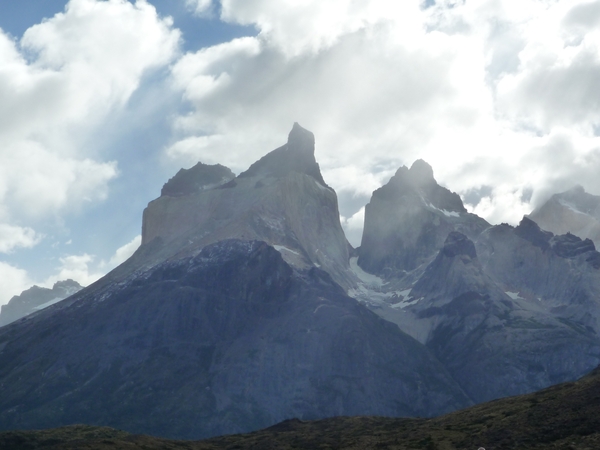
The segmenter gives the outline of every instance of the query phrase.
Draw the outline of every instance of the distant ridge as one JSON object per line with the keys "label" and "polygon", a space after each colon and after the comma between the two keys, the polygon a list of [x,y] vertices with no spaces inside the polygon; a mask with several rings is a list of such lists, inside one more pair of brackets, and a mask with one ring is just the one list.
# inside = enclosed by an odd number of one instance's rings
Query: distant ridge
{"label": "distant ridge", "polygon": [[535,222],[542,228],[557,234],[571,233],[583,239],[589,238],[593,241],[596,247],[600,247],[600,197],[586,192],[582,186],[578,185],[562,193],[556,194],[543,204],[535,209],[528,217]]}
{"label": "distant ridge", "polygon": [[0,315],[0,326],[6,325],[32,313],[38,311],[70,296],[84,288],[74,280],[69,279],[56,282],[51,289],[40,287],[36,285],[24,291],[20,294],[12,297],[8,304],[2,305]]}

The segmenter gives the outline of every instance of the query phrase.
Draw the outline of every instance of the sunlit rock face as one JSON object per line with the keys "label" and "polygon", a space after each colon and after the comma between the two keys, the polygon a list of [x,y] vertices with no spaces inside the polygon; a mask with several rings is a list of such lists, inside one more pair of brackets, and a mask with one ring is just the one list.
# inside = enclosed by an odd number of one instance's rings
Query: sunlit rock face
{"label": "sunlit rock face", "polygon": [[569,232],[583,239],[590,238],[597,248],[600,244],[600,196],[589,194],[579,185],[567,191],[554,195],[546,202],[531,213],[528,217],[534,221],[543,229],[561,235]]}
{"label": "sunlit rock face", "polygon": [[262,241],[225,240],[204,247],[196,256],[162,263],[147,271],[93,290],[86,290],[18,324],[0,329],[0,386],[9,386],[0,397],[0,429],[44,428],[75,423],[106,425],[132,432],[191,439],[258,429],[290,418],[311,419],[343,415],[430,416],[467,406],[470,400],[428,349],[347,296],[325,271],[315,267],[302,272],[284,261],[282,254]]}
{"label": "sunlit rock face", "polygon": [[[297,267],[320,267],[332,275],[335,280],[345,286],[352,285],[352,280],[348,272],[349,245],[340,224],[336,193],[324,182],[314,155],[315,140],[312,133],[295,123],[286,144],[268,154],[255,163],[245,172],[223,184],[207,189],[197,189],[185,195],[163,195],[150,203],[144,212],[143,219],[142,248],[155,240],[160,241],[160,249],[151,259],[158,261],[171,257],[187,256],[207,245],[224,239],[263,240],[278,249],[286,261]],[[219,176],[226,171],[220,169]],[[163,191],[167,191],[168,182]]]}
{"label": "sunlit rock face", "polygon": [[70,296],[84,288],[74,280],[69,279],[62,281],[56,282],[52,289],[44,288],[38,286],[34,286],[22,292],[20,295],[12,297],[8,304],[2,305],[0,315],[0,326],[8,324],[34,312],[38,311]]}
{"label": "sunlit rock face", "polygon": [[404,166],[399,169],[386,185],[375,191],[365,209],[365,225],[357,264],[365,271],[387,278],[398,277],[418,267],[429,260],[443,245],[448,234],[453,231],[459,231],[470,237],[475,237],[490,225],[486,221],[466,211],[459,196],[438,184],[434,179],[432,169],[425,161],[417,160],[410,169]]}

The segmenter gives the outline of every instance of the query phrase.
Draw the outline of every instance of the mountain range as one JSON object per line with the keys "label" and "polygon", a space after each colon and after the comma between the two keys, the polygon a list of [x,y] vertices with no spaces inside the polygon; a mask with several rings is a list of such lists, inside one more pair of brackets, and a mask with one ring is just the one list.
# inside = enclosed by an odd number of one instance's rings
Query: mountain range
{"label": "mountain range", "polygon": [[70,279],[56,282],[51,289],[40,287],[36,285],[24,291],[19,295],[12,297],[9,302],[0,308],[0,326],[8,324],[20,318],[47,307],[74,294],[83,288],[80,284],[73,280]]}
{"label": "mountain range", "polygon": [[142,245],[131,258],[91,286],[0,329],[0,430],[42,428],[84,423],[173,438],[195,439],[260,429],[291,418],[307,420],[338,416],[432,417],[492,399],[530,392],[580,377],[600,365],[600,256],[591,239],[545,231],[535,222],[536,212],[516,226],[491,224],[466,210],[459,196],[438,184],[428,163],[418,160],[410,168],[401,167],[386,185],[375,191],[365,210],[365,226],[360,248],[352,249],[340,225],[336,192],[325,183],[314,155],[314,135],[294,123],[287,142],[236,176],[226,167],[200,164],[179,172],[164,185],[159,198],[149,203],[143,215]]}
{"label": "mountain range", "polygon": [[600,244],[600,197],[587,193],[579,184],[565,192],[553,195],[550,199],[534,209],[529,218],[533,220],[541,227],[556,234],[572,233],[584,239],[588,238],[593,241],[596,247]]}

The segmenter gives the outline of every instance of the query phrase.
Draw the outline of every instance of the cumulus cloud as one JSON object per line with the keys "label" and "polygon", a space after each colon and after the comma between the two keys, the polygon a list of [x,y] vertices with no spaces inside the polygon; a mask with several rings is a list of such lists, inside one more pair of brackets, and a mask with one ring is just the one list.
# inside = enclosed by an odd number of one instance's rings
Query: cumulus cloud
{"label": "cumulus cloud", "polygon": [[193,11],[196,16],[204,17],[211,16],[214,5],[212,0],[185,0],[187,6]]}
{"label": "cumulus cloud", "polygon": [[599,20],[600,2],[563,2],[552,3],[539,16],[530,18],[522,28],[521,33],[526,44],[519,53],[519,71],[500,78],[497,84],[499,103],[503,112],[524,123],[548,133],[555,126],[569,126],[584,127],[600,123],[600,101],[596,94],[600,86],[600,30],[593,25]]}
{"label": "cumulus cloud", "polygon": [[68,279],[72,279],[84,286],[88,286],[103,276],[107,271],[111,270],[125,261],[138,249],[141,244],[141,235],[138,235],[126,244],[118,248],[108,261],[99,260],[95,255],[85,254],[67,255],[59,258],[60,263],[55,273],[40,284],[46,286],[51,286],[57,281]]}
{"label": "cumulus cloud", "polygon": [[33,284],[25,270],[21,269],[0,261],[0,305],[3,305],[9,302],[12,297],[19,294],[24,290],[30,288]]}
{"label": "cumulus cloud", "polygon": [[588,190],[600,195],[600,178],[592,176],[600,170],[598,158],[600,122],[598,96],[600,73],[600,5],[599,1],[486,0],[479,2],[440,0],[429,6],[418,0],[405,2],[336,0],[331,2],[254,0],[222,0],[222,20],[257,27],[259,36],[239,39],[185,55],[172,69],[173,82],[193,109],[174,122],[180,139],[165,151],[171,158],[187,162],[221,162],[240,172],[264,153],[280,145],[295,120],[315,133],[317,142],[316,152],[327,182],[340,192],[346,231],[351,233],[361,208],[353,201],[385,182],[398,167],[422,157],[432,165],[439,182],[464,195],[481,191],[469,208],[493,222],[516,222],[550,194],[581,181]]}
{"label": "cumulus cloud", "polygon": [[95,256],[87,254],[83,254],[79,255],[70,255],[60,258],[60,266],[57,273],[46,280],[43,285],[51,286],[57,281],[69,279],[75,280],[83,286],[87,286],[96,281],[104,275],[104,272],[95,270],[92,266]]}
{"label": "cumulus cloud", "polygon": [[[193,113],[180,118],[176,124],[181,132],[193,135],[195,139],[184,138],[167,151],[171,156],[183,154],[205,160],[222,155],[236,161],[234,170],[242,170],[267,150],[279,146],[295,120],[316,133],[320,162],[326,171],[352,164],[368,172],[378,169],[384,159],[397,168],[404,149],[414,149],[415,144],[432,134],[429,124],[441,115],[449,116],[449,126],[459,126],[477,120],[469,98],[464,101],[457,96],[457,87],[467,88],[470,76],[451,80],[445,76],[451,71],[456,52],[451,42],[439,42],[435,36],[425,36],[419,49],[388,39],[391,31],[385,28],[372,34],[364,30],[341,36],[336,44],[316,54],[309,53],[290,60],[280,49],[259,38],[244,38],[187,55],[173,67],[174,82],[184,91],[185,98],[195,106]],[[445,100],[442,108],[434,99]]]}
{"label": "cumulus cloud", "polygon": [[141,243],[141,235],[137,235],[139,236],[134,237],[131,241],[124,245],[118,248],[114,254],[109,261],[110,268],[113,268],[126,261],[130,257],[131,257],[136,250],[140,247]]}
{"label": "cumulus cloud", "polygon": [[362,237],[362,232],[364,223],[365,215],[365,207],[363,206],[354,214],[350,217],[341,217],[341,223],[345,231],[346,236],[351,245],[355,247],[360,246]]}
{"label": "cumulus cloud", "polygon": [[16,42],[0,31],[0,155],[0,201],[8,215],[42,216],[86,202],[105,198],[107,183],[117,175],[116,162],[96,160],[92,143],[86,139],[115,109],[123,106],[138,86],[145,71],[168,64],[178,51],[179,32],[172,29],[170,20],[159,18],[151,5],[142,0],[133,4],[123,0],[98,1],[94,0],[71,0],[66,6],[65,11],[28,29],[20,41]]}
{"label": "cumulus cloud", "polygon": [[5,224],[0,224],[0,253],[10,253],[16,248],[30,248],[36,245],[40,241],[41,237],[32,229],[28,227],[22,227]]}
{"label": "cumulus cloud", "polygon": [[[44,233],[43,229],[50,221],[64,228],[65,216],[106,199],[109,192],[109,183],[119,175],[118,162],[102,156],[102,149],[97,142],[107,124],[123,110],[148,73],[165,67],[178,57],[181,37],[170,18],[161,18],[151,4],[144,0],[129,1],[123,0],[69,0],[64,11],[28,29],[18,41],[0,30],[0,225],[0,252],[7,253],[38,244]],[[94,268],[94,256],[84,255],[63,257],[55,279],[70,277],[87,284],[102,274]],[[22,271],[4,263],[3,268],[21,274],[20,281],[28,278]],[[17,283],[3,292],[17,294],[23,283]]]}

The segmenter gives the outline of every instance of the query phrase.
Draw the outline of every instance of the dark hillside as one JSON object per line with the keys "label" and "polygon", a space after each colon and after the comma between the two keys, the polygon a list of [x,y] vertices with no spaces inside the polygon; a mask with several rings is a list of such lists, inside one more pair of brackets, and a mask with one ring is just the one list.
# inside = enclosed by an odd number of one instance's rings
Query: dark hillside
{"label": "dark hillside", "polygon": [[600,448],[600,370],[596,368],[592,373],[576,382],[555,386],[536,393],[489,402],[433,419],[399,419],[375,417],[341,417],[309,422],[289,420],[264,430],[248,434],[221,437],[199,442],[168,441],[150,437],[130,435],[116,430],[79,426],[41,431],[0,433],[0,448],[17,450],[126,449],[252,450],[345,449],[365,450],[376,449],[475,450],[482,446],[487,450],[511,449],[528,450],[550,450],[554,449],[589,450]]}

